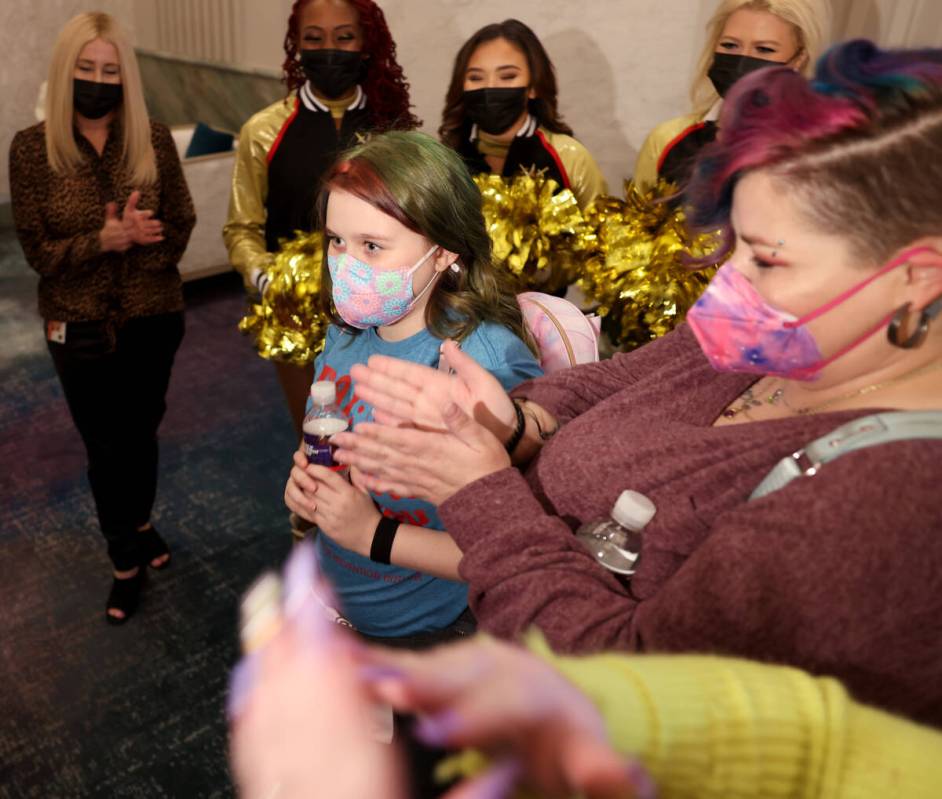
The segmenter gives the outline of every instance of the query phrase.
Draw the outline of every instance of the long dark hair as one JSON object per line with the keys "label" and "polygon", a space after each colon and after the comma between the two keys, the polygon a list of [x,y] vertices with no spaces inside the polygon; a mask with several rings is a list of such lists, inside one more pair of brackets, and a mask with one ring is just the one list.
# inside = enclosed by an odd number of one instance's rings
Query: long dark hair
{"label": "long dark hair", "polygon": [[455,60],[450,84],[447,92],[439,135],[442,141],[456,150],[463,139],[463,132],[468,126],[463,99],[465,74],[472,55],[481,44],[500,38],[507,40],[526,56],[530,73],[530,85],[537,96],[528,103],[530,112],[544,128],[552,132],[572,135],[573,131],[562,119],[557,108],[557,84],[554,67],[540,40],[528,26],[516,19],[508,19],[502,22],[490,24],[477,31],[460,49]]}
{"label": "long dark hair", "polygon": [[[396,58],[396,49],[383,12],[373,0],[346,0],[357,12],[363,36],[363,53],[368,56],[366,76],[363,82],[363,89],[367,98],[367,108],[371,113],[374,126],[380,129],[415,129],[422,123],[410,110],[409,84],[405,80],[403,71]],[[289,18],[284,44],[286,56],[283,66],[283,79],[289,91],[298,89],[305,83],[306,79],[299,60],[300,44],[300,12],[310,0],[295,0]]]}

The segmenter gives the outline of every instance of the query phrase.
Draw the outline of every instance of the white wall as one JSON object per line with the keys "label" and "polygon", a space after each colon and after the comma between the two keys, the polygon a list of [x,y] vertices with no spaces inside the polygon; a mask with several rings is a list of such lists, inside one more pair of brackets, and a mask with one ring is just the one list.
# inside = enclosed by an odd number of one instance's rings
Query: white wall
{"label": "white wall", "polygon": [[[543,42],[555,64],[559,79],[561,112],[598,161],[613,193],[620,193],[622,182],[632,171],[636,154],[646,135],[656,123],[687,111],[690,81],[703,41],[705,26],[718,0],[489,0],[380,0],[393,32],[418,112],[430,133],[437,128],[454,54],[463,42],[482,25],[514,16],[531,26]],[[832,0],[835,38],[867,36],[887,46],[942,46],[942,0]]]}
{"label": "white wall", "polygon": [[704,22],[700,0],[594,0],[580,3],[569,0],[515,0],[511,3],[494,0],[384,0],[383,5],[396,40],[401,62],[411,83],[416,110],[430,132],[437,129],[455,52],[477,28],[513,15],[535,29],[556,67],[559,81],[561,112],[599,162],[613,191],[619,191],[622,179],[630,173],[638,147],[654,123],[686,110],[686,94]]}
{"label": "white wall", "polygon": [[294,0],[131,0],[135,21],[136,45],[144,49],[212,60],[231,50],[235,50],[224,60],[246,68],[277,72],[284,58],[282,46],[286,22]]}
{"label": "white wall", "polygon": [[835,5],[839,34],[844,38],[864,37],[873,39],[884,46],[897,46],[914,47],[925,46],[942,47],[942,4],[937,0],[832,0]]}
{"label": "white wall", "polygon": [[[689,81],[702,41],[704,26],[717,0],[379,0],[387,15],[412,92],[417,112],[430,133],[437,128],[453,56],[463,41],[480,26],[514,15],[533,27],[549,51],[559,74],[561,109],[579,137],[595,155],[615,192],[632,168],[636,153],[645,135],[657,122],[686,111]],[[93,7],[114,13],[133,29],[138,45],[156,50],[156,11],[159,0],[0,0],[0,46],[5,57],[0,60],[0,203],[8,199],[6,152],[14,131],[32,123],[36,93],[45,73],[48,54],[58,29],[71,15]],[[942,45],[942,2],[938,0],[833,0],[838,37],[865,35],[891,45]],[[282,59],[281,46],[291,0],[211,0],[225,5],[239,19],[237,66],[276,71]],[[187,0],[194,8],[210,0]]]}
{"label": "white wall", "polygon": [[244,49],[241,65],[252,68],[279,72],[284,58],[283,44],[286,28],[286,23],[292,4],[292,0],[236,0],[241,9],[242,25],[240,31]]}
{"label": "white wall", "polygon": [[[61,26],[74,15],[90,8],[89,3],[81,0],[1,0],[0,5],[0,51],[4,55],[0,59],[0,203],[9,202],[8,159],[9,146],[16,131],[35,123],[34,111],[40,85],[45,79],[48,66],[48,56]],[[122,18],[128,16],[131,9],[127,0],[94,0],[94,7]]]}

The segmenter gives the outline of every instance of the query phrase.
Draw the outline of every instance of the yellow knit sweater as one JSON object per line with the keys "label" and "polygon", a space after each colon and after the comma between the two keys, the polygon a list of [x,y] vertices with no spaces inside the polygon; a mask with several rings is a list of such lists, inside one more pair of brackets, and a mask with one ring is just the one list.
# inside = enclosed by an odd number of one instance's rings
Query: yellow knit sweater
{"label": "yellow knit sweater", "polygon": [[641,656],[603,655],[580,658],[552,656],[541,643],[532,646],[591,698],[604,717],[617,750],[640,759],[657,783],[661,799],[785,799],[923,799],[942,797],[942,733],[856,703],[836,680],[814,677],[795,669],[709,656]]}

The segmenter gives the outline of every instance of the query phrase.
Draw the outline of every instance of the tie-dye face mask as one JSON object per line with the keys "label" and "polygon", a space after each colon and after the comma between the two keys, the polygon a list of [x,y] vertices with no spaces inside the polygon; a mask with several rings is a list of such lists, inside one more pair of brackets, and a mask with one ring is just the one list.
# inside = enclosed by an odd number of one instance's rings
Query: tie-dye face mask
{"label": "tie-dye face mask", "polygon": [[928,249],[920,247],[905,252],[862,281],[819,308],[799,318],[773,307],[761,296],[743,274],[728,263],[720,268],[704,293],[687,315],[687,320],[705,355],[716,370],[777,376],[788,379],[814,380],[823,368],[850,351],[874,334],[887,326],[893,317],[892,312],[865,333],[829,357],[824,357],[807,324],[835,308],[886,273],[906,263],[912,256]]}
{"label": "tie-dye face mask", "polygon": [[327,261],[332,284],[332,299],[339,315],[349,326],[361,329],[391,325],[405,317],[415,304],[435,282],[434,275],[416,297],[413,290],[413,275],[428,259],[438,247],[434,244],[425,255],[413,266],[400,269],[378,269],[345,253],[337,256],[329,255]]}

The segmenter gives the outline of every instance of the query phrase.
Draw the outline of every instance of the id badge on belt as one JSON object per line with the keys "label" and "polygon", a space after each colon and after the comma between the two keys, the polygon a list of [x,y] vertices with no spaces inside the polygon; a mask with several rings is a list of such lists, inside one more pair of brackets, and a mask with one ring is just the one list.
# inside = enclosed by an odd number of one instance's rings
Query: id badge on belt
{"label": "id badge on belt", "polygon": [[46,337],[48,341],[63,344],[66,342],[66,333],[67,323],[63,321],[54,321],[48,320],[46,323]]}

